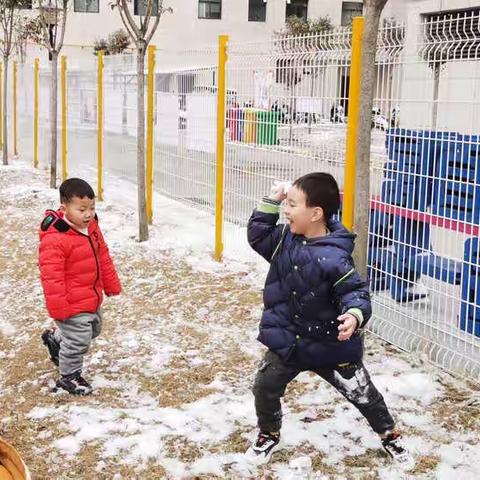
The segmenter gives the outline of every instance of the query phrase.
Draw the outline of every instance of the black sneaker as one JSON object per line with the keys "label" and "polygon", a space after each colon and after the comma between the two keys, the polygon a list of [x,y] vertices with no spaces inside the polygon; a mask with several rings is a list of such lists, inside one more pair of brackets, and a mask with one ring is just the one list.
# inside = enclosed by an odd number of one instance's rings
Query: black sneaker
{"label": "black sneaker", "polygon": [[53,329],[48,329],[43,332],[41,336],[43,344],[48,348],[50,359],[58,368],[59,365],[59,354],[60,346],[54,337]]}
{"label": "black sneaker", "polygon": [[67,391],[68,393],[76,395],[88,395],[92,393],[93,389],[91,385],[83,378],[79,372],[73,374],[61,377],[56,383],[56,387]]}
{"label": "black sneaker", "polygon": [[415,461],[404,445],[400,434],[396,432],[392,432],[387,434],[387,435],[382,441],[383,448],[401,469],[407,471],[413,470],[415,466]]}
{"label": "black sneaker", "polygon": [[275,450],[279,448],[280,438],[280,434],[278,431],[277,433],[260,431],[256,439],[247,452],[247,455],[253,459],[256,463],[260,464],[267,463],[270,459],[272,454]]}

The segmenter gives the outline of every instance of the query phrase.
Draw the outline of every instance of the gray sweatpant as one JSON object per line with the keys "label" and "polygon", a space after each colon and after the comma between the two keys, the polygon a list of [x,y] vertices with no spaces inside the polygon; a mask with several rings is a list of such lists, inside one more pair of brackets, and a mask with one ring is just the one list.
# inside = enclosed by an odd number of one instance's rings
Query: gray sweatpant
{"label": "gray sweatpant", "polygon": [[101,332],[102,324],[102,313],[99,309],[96,313],[82,313],[71,317],[63,321],[55,321],[58,328],[55,330],[54,337],[60,346],[59,357],[59,369],[62,376],[73,374],[82,370],[84,355],[88,352],[92,339],[96,338]]}

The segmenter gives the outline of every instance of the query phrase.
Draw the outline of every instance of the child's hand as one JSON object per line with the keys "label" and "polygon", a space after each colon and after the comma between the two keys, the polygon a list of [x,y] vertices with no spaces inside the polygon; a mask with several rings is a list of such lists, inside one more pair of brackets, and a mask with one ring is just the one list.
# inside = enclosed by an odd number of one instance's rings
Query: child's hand
{"label": "child's hand", "polygon": [[338,327],[339,332],[339,336],[337,337],[339,341],[344,341],[349,340],[357,328],[358,324],[357,318],[351,314],[347,313],[339,316],[337,319],[340,323]]}
{"label": "child's hand", "polygon": [[291,184],[291,183],[286,181],[284,182],[275,181],[271,188],[271,192],[270,193],[269,198],[276,201],[281,202],[286,199],[288,190],[290,188]]}

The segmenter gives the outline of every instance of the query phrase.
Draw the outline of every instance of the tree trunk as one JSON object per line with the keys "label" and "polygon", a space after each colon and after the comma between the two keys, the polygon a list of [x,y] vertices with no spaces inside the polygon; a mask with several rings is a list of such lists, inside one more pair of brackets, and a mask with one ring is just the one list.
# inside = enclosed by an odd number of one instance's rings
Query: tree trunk
{"label": "tree trunk", "polygon": [[3,128],[3,143],[2,147],[3,157],[3,165],[8,165],[8,62],[9,58],[4,56],[3,61],[3,93],[2,91],[3,98],[3,118],[1,119]]}
{"label": "tree trunk", "polygon": [[375,58],[380,17],[387,0],[364,0],[366,8],[361,71],[361,84],[359,122],[357,144],[355,203],[355,215],[354,230],[357,236],[354,258],[357,270],[362,278],[366,280],[368,276],[367,267],[370,200],[370,157],[371,135],[371,115],[373,102],[375,75]]}
{"label": "tree trunk", "polygon": [[138,204],[139,226],[139,242],[148,240],[149,235],[147,222],[146,205],[145,150],[145,83],[144,70],[146,46],[143,42],[137,45],[137,182]]}
{"label": "tree trunk", "polygon": [[58,132],[57,128],[58,120],[57,116],[58,102],[58,80],[57,76],[58,58],[58,53],[53,51],[51,62],[51,81],[50,104],[50,128],[51,140],[50,163],[50,187],[54,189],[56,188],[57,167],[57,140]]}

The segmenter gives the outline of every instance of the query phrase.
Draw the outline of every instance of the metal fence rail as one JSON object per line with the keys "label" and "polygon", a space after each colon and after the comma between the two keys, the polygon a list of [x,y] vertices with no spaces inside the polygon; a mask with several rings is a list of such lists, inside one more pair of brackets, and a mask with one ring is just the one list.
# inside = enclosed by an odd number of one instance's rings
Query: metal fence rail
{"label": "metal fence rail", "polygon": [[[375,149],[382,162],[373,163],[372,184],[378,187],[373,193],[372,205],[370,266],[376,306],[371,329],[386,339],[409,350],[422,352],[435,362],[449,369],[461,371],[480,378],[480,316],[478,290],[479,258],[478,249],[480,201],[479,190],[479,149],[480,93],[478,89],[480,73],[480,53],[479,12],[470,11],[462,14],[425,15],[420,27],[406,30],[404,54],[396,60],[379,61],[375,105],[385,111],[388,105],[393,110],[384,143]],[[382,86],[384,77],[392,78],[391,89]]]}

